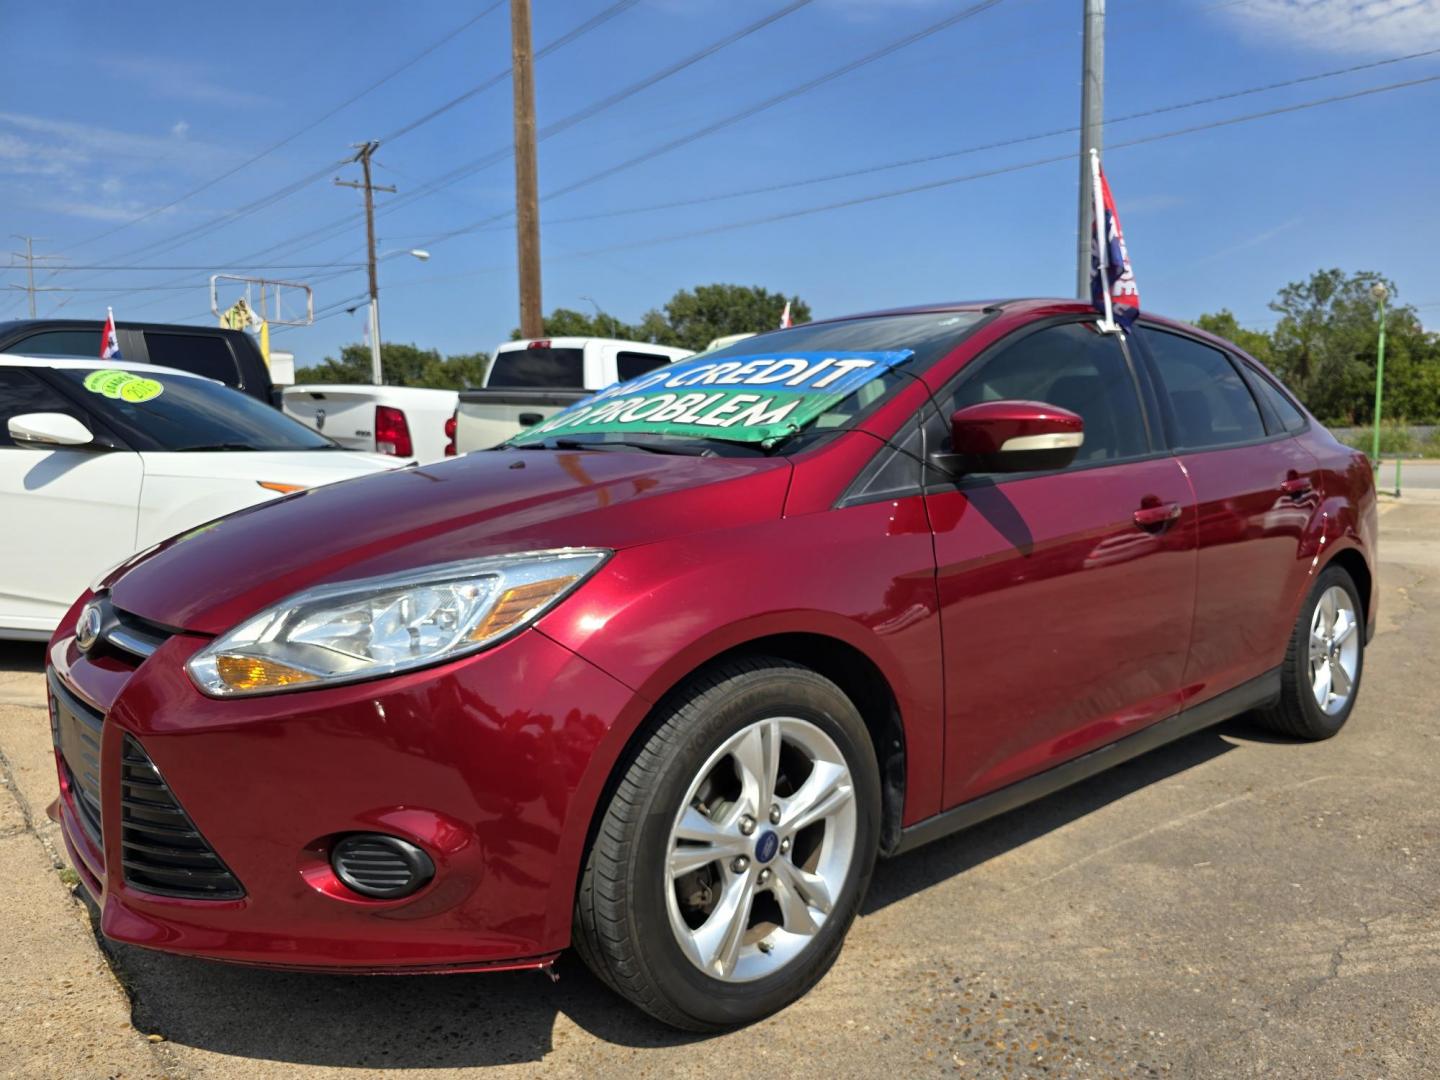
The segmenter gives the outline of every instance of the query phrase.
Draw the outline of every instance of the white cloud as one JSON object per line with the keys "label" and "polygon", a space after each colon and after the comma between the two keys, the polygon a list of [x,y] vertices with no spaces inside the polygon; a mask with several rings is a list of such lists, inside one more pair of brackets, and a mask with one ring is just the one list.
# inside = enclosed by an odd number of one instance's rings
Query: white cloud
{"label": "white cloud", "polygon": [[103,56],[97,62],[129,86],[142,88],[155,97],[242,109],[273,105],[273,99],[249,90],[234,89],[214,81],[207,75],[205,65],[172,60],[157,64],[151,57]]}
{"label": "white cloud", "polygon": [[178,121],[171,127],[170,132],[173,137],[183,140],[187,137],[190,129],[190,124],[183,119]]}
{"label": "white cloud", "polygon": [[128,220],[149,208],[143,201],[169,189],[178,177],[206,175],[234,161],[238,151],[188,138],[188,124],[182,121],[163,134],[131,132],[30,114],[0,111],[0,181],[6,181],[10,201],[51,212],[99,221]]}
{"label": "white cloud", "polygon": [[1324,51],[1355,54],[1410,53],[1440,46],[1440,0],[1252,0],[1222,9],[1220,15],[1256,39],[1270,41],[1279,39]]}

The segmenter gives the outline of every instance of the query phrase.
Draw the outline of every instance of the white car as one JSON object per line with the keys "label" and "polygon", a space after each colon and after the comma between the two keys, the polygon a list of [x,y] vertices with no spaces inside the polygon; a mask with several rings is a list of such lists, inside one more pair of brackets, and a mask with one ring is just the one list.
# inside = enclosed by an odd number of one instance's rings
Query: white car
{"label": "white car", "polygon": [[453,420],[458,398],[457,391],[432,388],[384,386],[365,384],[305,384],[284,388],[281,406],[287,415],[335,440],[347,449],[370,451],[406,459],[414,458],[423,464],[444,460],[453,431]]}
{"label": "white car", "polygon": [[405,465],[395,458],[347,451],[269,406],[217,382],[170,368],[113,361],[0,355],[0,638],[45,639],[75,599],[99,573],[160,540],[230,512],[304,488]]}

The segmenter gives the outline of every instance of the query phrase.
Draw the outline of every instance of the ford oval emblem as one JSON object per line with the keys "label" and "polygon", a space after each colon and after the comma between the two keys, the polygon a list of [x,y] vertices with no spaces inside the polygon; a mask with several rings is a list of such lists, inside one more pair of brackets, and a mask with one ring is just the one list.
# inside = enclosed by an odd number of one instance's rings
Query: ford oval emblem
{"label": "ford oval emblem", "polygon": [[75,628],[76,643],[82,651],[88,651],[96,642],[99,638],[102,626],[102,615],[98,604],[92,601],[86,604],[78,616]]}
{"label": "ford oval emblem", "polygon": [[779,838],[775,832],[766,830],[760,837],[755,847],[755,859],[762,864],[770,862],[777,853],[779,846]]}

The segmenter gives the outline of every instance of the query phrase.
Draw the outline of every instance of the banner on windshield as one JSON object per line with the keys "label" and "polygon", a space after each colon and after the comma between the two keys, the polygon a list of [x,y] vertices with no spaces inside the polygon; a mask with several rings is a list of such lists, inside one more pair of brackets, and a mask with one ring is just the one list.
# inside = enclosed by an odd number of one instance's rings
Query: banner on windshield
{"label": "banner on windshield", "polygon": [[861,352],[805,352],[732,356],[721,359],[691,358],[611,386],[512,438],[511,445],[541,444],[548,438],[617,432],[649,433],[761,443],[793,434],[875,378],[907,359],[911,350]]}

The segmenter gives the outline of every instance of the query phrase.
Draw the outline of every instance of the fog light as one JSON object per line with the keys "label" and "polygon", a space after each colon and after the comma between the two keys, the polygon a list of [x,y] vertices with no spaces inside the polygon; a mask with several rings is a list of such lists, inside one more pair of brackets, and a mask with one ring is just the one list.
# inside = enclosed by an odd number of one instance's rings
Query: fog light
{"label": "fog light", "polygon": [[433,878],[435,871],[433,861],[422,849],[400,838],[381,834],[363,833],[347,835],[333,846],[330,863],[336,874],[345,885],[363,896],[380,899],[397,899],[414,893]]}

